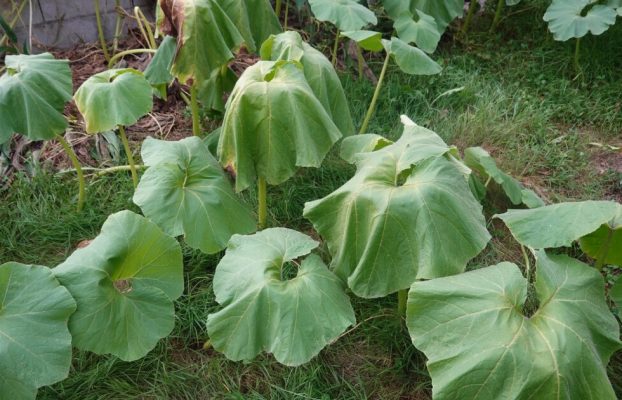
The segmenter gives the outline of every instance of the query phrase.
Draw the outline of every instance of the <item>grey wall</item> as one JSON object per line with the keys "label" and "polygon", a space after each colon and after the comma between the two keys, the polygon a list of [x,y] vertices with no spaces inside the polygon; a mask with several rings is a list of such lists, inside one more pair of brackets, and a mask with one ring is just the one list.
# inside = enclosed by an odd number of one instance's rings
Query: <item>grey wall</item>
{"label": "grey wall", "polygon": [[[95,12],[93,0],[32,0],[33,8],[33,48],[38,43],[44,46],[51,46],[65,48],[81,42],[90,42],[98,40]],[[104,27],[104,32],[109,40],[113,38],[116,19],[116,15],[114,11],[115,0],[100,0],[101,13]],[[155,6],[155,0],[121,0],[121,5],[131,13],[135,6],[140,6],[148,17],[152,19]],[[22,42],[28,35],[29,8],[27,4],[22,14],[22,19],[16,24],[15,31]],[[7,21],[12,8],[10,0],[0,0],[0,12]],[[125,33],[130,24],[130,20],[124,19]],[[12,0],[17,3],[23,0]]]}

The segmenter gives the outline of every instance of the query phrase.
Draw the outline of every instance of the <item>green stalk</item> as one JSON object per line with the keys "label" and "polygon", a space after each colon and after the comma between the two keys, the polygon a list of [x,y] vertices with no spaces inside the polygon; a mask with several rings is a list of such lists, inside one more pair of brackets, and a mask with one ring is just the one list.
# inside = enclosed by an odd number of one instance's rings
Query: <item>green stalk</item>
{"label": "green stalk", "polygon": [[530,278],[531,274],[531,268],[529,258],[525,248],[522,244],[521,246],[521,251],[524,258],[525,267],[526,271],[526,275],[529,282],[531,282]]}
{"label": "green stalk", "polygon": [[137,5],[134,9],[134,14],[140,31],[143,36],[147,42],[150,49],[157,49],[157,45],[156,43],[154,34],[150,24],[146,17],[140,8]]}
{"label": "green stalk", "polygon": [[106,61],[110,61],[110,57],[107,46],[103,29],[101,16],[100,11],[100,0],[93,0],[95,11],[97,24],[98,34],[100,42]]}
{"label": "green stalk", "polygon": [[602,270],[603,267],[607,256],[609,252],[609,248],[612,240],[614,231],[610,229],[608,235],[597,259],[595,266],[596,269],[601,270]]}
{"label": "green stalk", "polygon": [[118,47],[119,39],[121,35],[122,21],[122,16],[119,11],[121,7],[120,0],[115,0],[115,11],[116,15],[115,32],[113,40],[113,45],[112,54],[116,54]]}
{"label": "green stalk", "polygon": [[78,200],[77,210],[78,212],[82,211],[86,196],[85,195],[85,180],[82,168],[78,159],[70,144],[66,141],[62,135],[57,135],[56,137],[59,142],[68,156],[69,156],[76,171],[79,185]]}
{"label": "green stalk", "polygon": [[201,136],[201,129],[200,112],[198,102],[198,91],[196,87],[196,82],[193,81],[190,89],[191,93],[191,110],[193,125],[193,135],[199,137]]}
{"label": "green stalk", "polygon": [[368,110],[366,116],[360,129],[359,134],[365,133],[367,129],[371,119],[375,111],[376,105],[384,79],[390,60],[390,53],[387,53],[378,81],[377,85]]}
{"label": "green stalk", "polygon": [[499,0],[497,6],[495,16],[493,20],[493,22],[490,29],[490,33],[494,32],[498,25],[501,19],[503,9],[505,4],[505,0]]}
{"label": "green stalk", "polygon": [[332,65],[335,66],[336,64],[338,47],[339,43],[340,35],[340,31],[341,30],[337,29],[332,55]]}
{"label": "green stalk", "polygon": [[276,0],[275,7],[275,14],[278,16],[276,17],[280,17],[281,10],[282,4],[282,0]]}
{"label": "green stalk", "polygon": [[156,53],[157,50],[151,49],[129,49],[116,54],[109,59],[108,66],[109,69],[113,67],[119,59],[120,59],[127,55],[145,53]]}
{"label": "green stalk", "polygon": [[290,4],[289,0],[286,0],[284,22],[284,30],[287,30],[288,28],[288,22],[289,8]]}
{"label": "green stalk", "polygon": [[357,51],[358,71],[359,79],[362,80],[363,78],[364,59],[361,47],[360,47],[357,42],[356,47]]}
{"label": "green stalk", "polygon": [[138,184],[138,176],[132,152],[131,151],[127,137],[125,133],[125,129],[123,125],[118,126],[120,136],[126,153],[127,159],[128,157],[129,168],[131,172],[134,188],[136,188]]}
{"label": "green stalk", "polygon": [[406,313],[407,304],[408,296],[408,289],[403,289],[405,290],[399,290],[398,293],[398,306],[397,310],[399,318],[400,317],[405,317]]}
{"label": "green stalk", "polygon": [[258,226],[259,230],[265,229],[267,226],[267,184],[265,178],[260,176],[258,179]]}
{"label": "green stalk", "polygon": [[464,35],[467,33],[477,6],[477,0],[471,0],[471,2],[465,20],[463,27],[462,25],[461,33]]}
{"label": "green stalk", "polygon": [[581,38],[577,38],[576,41],[574,59],[574,65],[576,75],[581,73],[580,58]]}

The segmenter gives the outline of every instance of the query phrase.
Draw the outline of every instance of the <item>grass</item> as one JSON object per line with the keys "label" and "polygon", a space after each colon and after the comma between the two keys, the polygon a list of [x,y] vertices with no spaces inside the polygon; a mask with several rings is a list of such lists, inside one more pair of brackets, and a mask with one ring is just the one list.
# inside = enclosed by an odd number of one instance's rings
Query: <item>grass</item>
{"label": "grass", "polygon": [[[594,158],[610,154],[590,142],[620,144],[622,125],[619,95],[622,83],[618,78],[619,60],[610,55],[622,53],[622,23],[602,36],[585,40],[582,57],[583,75],[576,77],[572,68],[572,43],[552,42],[541,19],[544,10],[528,2],[518,7],[527,10],[503,21],[496,35],[485,35],[491,16],[477,19],[467,39],[443,42],[437,56],[445,67],[441,75],[432,77],[409,77],[399,73],[396,67],[391,68],[369,131],[397,138],[400,132],[399,115],[404,114],[439,133],[445,139],[461,148],[481,144],[495,156],[501,166],[550,201],[573,199],[622,199],[621,173],[612,169],[599,173],[594,167]],[[218,258],[185,248],[186,293],[176,302],[177,322],[174,332],[142,360],[126,363],[115,358],[76,351],[69,379],[39,391],[39,399],[345,399],[430,399],[431,386],[423,355],[414,349],[401,322],[394,317],[395,296],[373,301],[352,298],[359,325],[306,365],[296,368],[281,367],[269,356],[262,356],[250,363],[234,363],[212,350],[203,350],[206,316],[218,308],[210,285]],[[35,178],[19,177],[9,191],[0,195],[0,263],[11,260],[53,266],[65,259],[80,241],[94,237],[109,214],[125,209],[138,211],[131,201],[132,187],[129,175],[118,174],[91,181],[85,213],[75,214],[74,181],[69,176],[40,171]],[[303,202],[322,197],[337,188],[351,176],[354,168],[339,160],[335,149],[319,170],[302,170],[295,178],[269,191],[270,226],[286,226],[310,233],[311,225],[302,218]],[[521,253],[502,225],[491,221],[489,229],[496,238],[470,266],[488,265],[504,260],[522,263]],[[343,81],[355,120],[361,122],[374,89],[369,82],[357,80],[353,74],[344,74]],[[618,393],[622,394],[622,355],[616,354],[609,372]],[[494,201],[487,203],[487,216],[507,205]],[[250,205],[255,201],[253,190],[243,195]],[[380,59],[371,63],[374,69],[379,68]],[[456,87],[464,89],[443,96]]]}

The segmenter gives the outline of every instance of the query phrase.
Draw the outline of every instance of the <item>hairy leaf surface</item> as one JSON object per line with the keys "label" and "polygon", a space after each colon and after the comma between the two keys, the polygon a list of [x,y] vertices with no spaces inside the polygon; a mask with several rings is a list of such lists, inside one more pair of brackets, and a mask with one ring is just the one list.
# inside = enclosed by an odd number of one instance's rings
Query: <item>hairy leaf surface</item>
{"label": "hairy leaf surface", "polygon": [[603,278],[597,271],[578,261],[566,256],[550,256],[541,250],[538,254],[535,287],[540,306],[533,316],[528,317],[522,311],[527,295],[527,282],[516,265],[504,263],[455,276],[414,283],[410,289],[407,313],[407,323],[414,345],[426,354],[433,385],[433,397],[438,400],[453,399],[457,400],[542,399],[616,399],[615,395],[607,376],[606,366],[610,357],[620,346],[618,324],[606,305]]}
{"label": "hairy leaf surface", "polygon": [[303,41],[299,33],[294,31],[289,31],[278,35],[271,36],[262,46],[261,55],[264,60],[278,61],[283,60],[300,62],[303,67],[304,75],[313,92],[344,136],[352,134],[355,130],[347,100],[340,79],[331,63],[322,53]]}
{"label": "hairy leaf surface", "polygon": [[236,173],[236,190],[241,191],[253,184],[257,176],[264,177],[269,184],[278,185],[293,176],[298,167],[319,167],[325,156],[332,146],[342,135],[308,84],[299,63],[282,61],[276,62],[262,61],[245,70],[237,83],[228,101],[219,143],[218,151],[221,164],[230,169]]}
{"label": "hairy leaf surface", "polygon": [[134,202],[141,207],[146,217],[158,224],[168,235],[175,236],[184,235],[187,243],[191,246],[209,254],[215,253],[225,248],[231,236],[236,233],[252,233],[256,228],[254,217],[250,211],[235,194],[226,176],[218,163],[202,140],[196,137],[189,137],[176,142],[170,142],[147,138],[142,147],[142,158],[149,168],[142,177],[133,198]]}
{"label": "hairy leaf surface", "polygon": [[[300,264],[294,260],[306,255],[319,244],[302,233],[282,228],[271,228],[250,236],[233,235],[225,255],[217,267],[214,279],[214,290],[217,302],[224,307],[218,312],[208,316],[207,327],[211,342],[215,349],[222,352],[231,360],[250,360],[263,351],[273,353],[277,361],[285,365],[296,366],[305,363],[318,354],[320,350],[337,338],[349,326],[355,323],[355,316],[341,281],[327,268],[317,255],[308,255]],[[283,277],[283,265],[293,262],[299,267],[295,278],[287,280]]]}
{"label": "hairy leaf surface", "polygon": [[65,103],[71,99],[72,87],[71,71],[68,60],[57,60],[49,53],[35,55],[10,55],[5,57],[5,65],[7,69],[0,79],[0,144],[8,141],[14,133],[22,134],[33,140],[48,140],[64,132],[68,125],[63,113]]}
{"label": "hairy leaf surface", "polygon": [[6,399],[35,399],[37,388],[55,383],[66,378],[69,372],[72,357],[71,338],[67,325],[69,317],[76,310],[76,304],[67,290],[59,284],[49,268],[10,262],[0,265],[0,394]]}
{"label": "hairy leaf surface", "polygon": [[173,330],[175,319],[173,301],[181,295],[183,290],[183,269],[181,248],[176,240],[166,235],[153,223],[141,216],[128,211],[122,211],[108,217],[100,234],[87,247],[76,250],[66,261],[54,269],[55,275],[77,301],[77,311],[70,317],[69,326],[75,347],[99,354],[111,353],[125,361],[137,360],[147,354],[156,344],[158,340],[168,335]]}
{"label": "hairy leaf surface", "polygon": [[358,30],[367,25],[376,25],[378,21],[374,13],[366,7],[362,5],[356,0],[309,0],[309,4],[316,19],[320,21],[327,21],[335,25],[342,31]]}
{"label": "hairy leaf surface", "polygon": [[553,0],[543,17],[549,24],[549,30],[553,33],[555,40],[564,41],[574,38],[580,38],[584,36],[589,32],[595,35],[599,35],[606,31],[611,25],[615,24],[616,18],[616,10],[608,5],[599,4],[591,6],[594,2],[591,0]]}
{"label": "hairy leaf surface", "polygon": [[604,201],[586,201],[582,202],[572,202],[555,204],[528,210],[508,210],[506,213],[494,216],[503,220],[515,238],[522,244],[536,249],[551,248],[566,246],[570,246],[572,242],[597,230],[600,226],[609,222],[615,218],[619,206],[616,202]]}
{"label": "hairy leaf surface", "polygon": [[87,133],[98,133],[116,129],[118,125],[128,126],[133,124],[152,110],[153,102],[151,86],[142,73],[133,69],[112,69],[94,75],[87,79],[75,93],[74,98],[77,106],[85,121]]}
{"label": "hairy leaf surface", "polygon": [[370,153],[360,153],[356,156],[357,172],[347,183],[326,197],[306,204],[304,214],[326,240],[333,259],[332,266],[336,274],[348,282],[349,287],[359,296],[367,298],[385,296],[398,290],[407,288],[417,279],[428,279],[463,272],[467,262],[484,248],[490,237],[486,229],[481,206],[472,195],[462,170],[442,155],[451,150],[435,133],[413,124],[405,125],[403,136],[393,144]]}

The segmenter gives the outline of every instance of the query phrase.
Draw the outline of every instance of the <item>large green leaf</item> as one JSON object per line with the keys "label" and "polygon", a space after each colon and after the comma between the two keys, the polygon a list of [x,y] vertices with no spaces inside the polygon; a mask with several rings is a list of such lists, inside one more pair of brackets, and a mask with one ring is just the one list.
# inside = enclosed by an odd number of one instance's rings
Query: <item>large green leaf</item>
{"label": "large green leaf", "polygon": [[555,40],[564,41],[574,38],[580,38],[584,36],[589,32],[595,35],[599,35],[606,31],[611,25],[615,24],[617,15],[616,10],[608,5],[594,4],[593,0],[553,0],[543,17],[549,24],[549,30],[553,33]]}
{"label": "large green leaf", "polygon": [[[464,153],[464,161],[468,167],[477,172],[482,179],[487,180],[494,180],[503,190],[506,195],[514,205],[524,204],[530,208],[535,208],[544,206],[545,204],[536,193],[531,190],[524,188],[521,183],[498,168],[495,161],[486,150],[480,147],[472,147],[466,149]],[[482,185],[485,194],[486,188]]]}
{"label": "large green leaf", "polygon": [[[318,255],[309,255],[301,262],[295,261],[317,247],[318,243],[302,233],[283,228],[271,228],[250,236],[233,235],[225,255],[217,266],[213,284],[217,302],[223,306],[222,310],[208,316],[207,327],[212,346],[232,360],[250,360],[263,351],[273,353],[277,361],[285,365],[296,366],[307,362],[355,322],[355,316],[341,281],[328,270]],[[286,264],[295,264],[298,270],[296,276],[287,280],[283,270]]]}
{"label": "large green leaf", "polygon": [[77,311],[70,317],[69,326],[75,347],[99,354],[111,353],[126,361],[136,360],[144,356],[156,345],[158,340],[168,335],[173,330],[175,319],[173,301],[181,295],[183,290],[183,269],[181,248],[176,240],[164,234],[156,225],[145,218],[129,211],[122,211],[108,217],[99,236],[86,247],[77,250],[63,263],[54,269],[55,275],[77,301]]}
{"label": "large green leaf", "polygon": [[347,37],[350,39],[355,41],[362,49],[374,52],[381,52],[384,48],[382,41],[382,33],[374,31],[366,30],[356,30],[354,31],[347,31],[341,32],[341,36]]}
{"label": "large green leaf", "polygon": [[170,36],[166,36],[162,41],[156,53],[146,69],[144,73],[145,77],[150,84],[154,86],[168,84],[174,79],[170,72],[175,54],[176,48],[176,41],[174,37]]}
{"label": "large green leaf", "polygon": [[570,246],[572,242],[595,231],[602,225],[614,219],[619,207],[616,203],[607,201],[586,201],[584,202],[572,202],[555,204],[528,210],[509,210],[505,213],[496,216],[504,221],[515,238],[521,243],[536,249],[551,248],[566,246]]}
{"label": "large green leaf", "polygon": [[35,399],[38,387],[50,385],[67,377],[72,358],[71,339],[67,324],[69,318],[76,308],[76,304],[67,290],[60,285],[48,267],[25,265],[11,262],[0,265],[0,396],[4,399]]}
{"label": "large green leaf", "polygon": [[417,15],[417,11],[422,12],[434,18],[438,27],[439,32],[443,33],[449,24],[457,17],[463,15],[464,5],[464,0],[382,0],[385,9],[391,18],[395,20],[401,16],[405,11],[409,11],[413,15]]}
{"label": "large green leaf", "polygon": [[359,153],[366,153],[381,149],[392,144],[393,142],[379,135],[373,134],[359,134],[344,139],[341,144],[340,157],[349,163],[354,165]]}
{"label": "large green leaf", "polygon": [[14,133],[24,134],[33,140],[45,140],[54,138],[58,134],[64,132],[68,125],[63,113],[65,103],[71,99],[72,85],[71,71],[68,60],[56,60],[49,52],[38,55],[20,55],[6,56],[5,61],[6,71],[0,78],[0,144],[8,141]]}
{"label": "large green leaf", "polygon": [[113,130],[119,125],[128,126],[133,124],[152,110],[153,102],[151,86],[142,73],[133,69],[112,69],[94,75],[87,79],[75,93],[74,98],[77,106],[85,121],[87,133],[96,133]]}
{"label": "large green leaf", "polygon": [[342,135],[309,86],[298,62],[284,62],[261,61],[245,71],[237,83],[228,101],[219,143],[218,151],[221,164],[236,173],[236,190],[241,191],[253,184],[257,176],[264,177],[269,184],[278,185],[293,176],[298,167],[318,167],[331,147]]}
{"label": "large green leaf", "polygon": [[191,246],[209,254],[217,252],[225,248],[231,236],[236,233],[250,233],[256,230],[255,221],[250,211],[234,193],[230,183],[218,163],[202,140],[196,137],[191,137],[175,142],[170,142],[147,138],[142,147],[142,159],[149,168],[142,177],[133,198],[134,202],[141,207],[146,217],[158,224],[165,232],[172,236],[184,235],[187,243]]}
{"label": "large green leaf", "polygon": [[333,24],[342,31],[358,30],[367,25],[376,25],[378,21],[374,13],[370,10],[355,0],[309,0],[309,4],[316,19],[320,21],[327,21]]}
{"label": "large green leaf", "polygon": [[416,75],[432,75],[440,73],[442,68],[423,51],[415,47],[409,45],[402,40],[396,37],[392,37],[390,41],[385,39],[381,40],[385,49],[393,58],[400,69],[407,74]]}
{"label": "large green leaf", "polygon": [[173,65],[172,72],[180,82],[185,83],[192,79],[201,82],[210,78],[213,71],[220,68],[234,58],[234,51],[244,43],[244,38],[234,23],[216,0],[160,0],[159,4],[162,17],[160,25],[160,29],[165,33],[177,37],[177,52]]}
{"label": "large green leaf", "polygon": [[284,60],[299,61],[303,66],[304,75],[313,92],[344,136],[354,133],[354,126],[346,97],[340,79],[331,63],[322,53],[303,41],[299,33],[294,31],[289,31],[269,38],[263,43],[261,50],[262,59],[274,61]]}
{"label": "large green leaf", "polygon": [[251,52],[256,52],[262,44],[270,35],[280,33],[282,29],[281,25],[269,1],[270,0],[216,0],[235,25],[244,39],[245,44]]}
{"label": "large green leaf", "polygon": [[206,109],[216,111],[220,113],[224,112],[225,108],[225,94],[230,92],[234,88],[238,78],[236,74],[226,65],[221,68],[214,70],[208,79],[199,84],[198,95],[203,107]]}
{"label": "large green leaf", "polygon": [[333,259],[332,266],[336,274],[348,282],[349,287],[359,296],[368,298],[383,296],[408,287],[417,279],[429,279],[463,272],[467,262],[483,250],[490,237],[486,229],[481,206],[472,195],[463,172],[452,162],[442,156],[450,150],[440,137],[426,129],[413,124],[405,126],[403,136],[393,144],[372,152],[360,153],[356,156],[357,172],[347,183],[326,197],[306,204],[304,214],[326,240]]}
{"label": "large green leaf", "polygon": [[537,254],[537,265],[535,289],[540,306],[535,314],[528,316],[522,311],[527,297],[528,285],[515,264],[505,263],[455,276],[414,283],[410,291],[407,312],[407,323],[414,345],[428,356],[428,369],[432,378],[434,400],[559,399],[616,399],[615,395],[607,376],[606,366],[610,357],[620,346],[618,324],[606,305],[603,279],[598,272],[582,263],[566,256],[550,256],[542,251]]}
{"label": "large green leaf", "polygon": [[622,205],[617,204],[617,213],[613,219],[604,224],[595,231],[581,238],[580,243],[581,247],[586,254],[604,264],[614,264],[622,267]]}
{"label": "large green leaf", "polygon": [[426,14],[423,11],[417,10],[416,18],[409,10],[402,13],[399,17],[395,19],[394,26],[400,39],[407,43],[414,43],[420,48],[426,52],[431,53],[435,51],[441,38],[441,34],[433,17]]}

